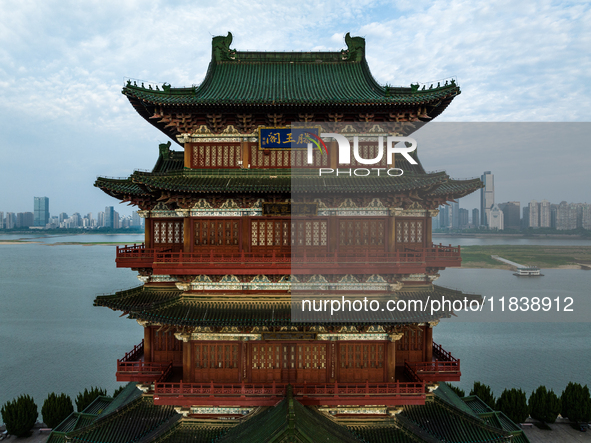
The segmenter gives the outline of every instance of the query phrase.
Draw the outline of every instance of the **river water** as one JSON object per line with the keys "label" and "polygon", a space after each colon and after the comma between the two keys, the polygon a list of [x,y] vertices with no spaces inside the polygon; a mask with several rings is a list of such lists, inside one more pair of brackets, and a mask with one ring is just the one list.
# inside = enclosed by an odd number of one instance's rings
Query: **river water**
{"label": "river water", "polygon": [[[50,245],[59,242],[96,242],[101,241],[142,242],[142,235],[81,235],[43,238],[28,237],[41,244],[0,244],[0,405],[21,394],[31,394],[39,406],[50,392],[64,392],[74,398],[80,390],[92,386],[105,387],[110,394],[119,384],[115,381],[116,361],[143,339],[142,329],[136,322],[119,317],[120,313],[91,305],[95,296],[139,285],[135,271],[115,268],[115,246]],[[524,279],[513,276],[510,271],[483,269],[446,269],[436,284],[494,297],[538,294],[542,296],[578,296],[575,313],[542,318],[533,317],[517,321],[506,316],[483,319],[461,314],[457,318],[442,321],[434,330],[434,340],[461,360],[462,380],[458,385],[467,390],[475,380],[489,384],[498,396],[504,388],[521,387],[528,393],[542,384],[560,393],[570,380],[591,385],[591,325],[586,318],[591,309],[591,272],[576,270],[544,270],[545,277]],[[492,239],[433,238],[436,243],[466,244],[465,241],[488,241]],[[0,241],[26,237],[1,235]],[[564,245],[571,240],[555,241],[549,244]],[[515,244],[513,239],[505,240],[503,244]]]}

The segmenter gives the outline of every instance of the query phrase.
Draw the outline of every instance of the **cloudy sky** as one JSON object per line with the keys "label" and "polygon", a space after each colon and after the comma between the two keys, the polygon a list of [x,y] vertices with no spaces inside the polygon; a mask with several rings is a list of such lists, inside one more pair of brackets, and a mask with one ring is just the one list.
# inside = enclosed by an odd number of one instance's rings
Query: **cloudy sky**
{"label": "cloudy sky", "polygon": [[[514,1],[411,1],[389,2],[367,0],[279,2],[264,1],[168,2],[126,1],[0,1],[0,211],[33,211],[33,196],[49,196],[51,213],[96,212],[117,203],[92,186],[97,175],[125,176],[137,169],[150,169],[157,158],[157,145],[168,139],[138,116],[121,92],[124,77],[182,86],[197,84],[203,79],[211,56],[211,36],[234,33],[233,47],[240,50],[341,50],[345,32],[366,37],[369,66],[378,81],[398,86],[456,76],[463,92],[437,121],[454,122],[587,122],[591,113],[591,6],[588,2]],[[467,130],[461,142],[436,143],[432,134],[423,148],[419,139],[420,156],[429,169],[446,169],[457,177],[478,176],[486,169],[496,174],[497,201],[537,199],[591,201],[586,195],[590,184],[589,125],[574,125],[576,136],[552,140],[542,134],[557,136],[558,132],[543,125],[536,138],[528,138],[515,145],[505,143],[493,124],[485,131]],[[131,207],[118,206],[119,213],[131,214]],[[466,207],[476,206],[477,197],[466,200]],[[563,151],[558,157],[552,146]]]}

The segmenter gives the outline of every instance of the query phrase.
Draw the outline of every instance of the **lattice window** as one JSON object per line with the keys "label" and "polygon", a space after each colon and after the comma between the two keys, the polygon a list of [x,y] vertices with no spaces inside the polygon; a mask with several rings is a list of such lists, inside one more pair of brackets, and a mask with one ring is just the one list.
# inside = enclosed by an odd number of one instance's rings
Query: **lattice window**
{"label": "lattice window", "polygon": [[339,220],[339,245],[342,247],[351,247],[368,248],[383,249],[386,244],[386,225],[387,221],[384,219],[372,219],[360,218],[358,219],[343,219]]}
{"label": "lattice window", "polygon": [[326,346],[319,345],[305,344],[307,345],[298,345],[298,361],[299,359],[298,367],[301,369],[326,369]]}
{"label": "lattice window", "polygon": [[252,348],[252,369],[280,369],[281,366],[280,361],[281,354],[280,352],[281,346],[276,344],[275,345],[268,344],[264,345],[254,345]]}
{"label": "lattice window", "polygon": [[325,220],[302,220],[300,221],[292,220],[291,223],[292,236],[291,241],[292,246],[299,247],[326,247],[328,244],[328,222]]}
{"label": "lattice window", "polygon": [[173,244],[182,244],[184,241],[184,227],[182,221],[153,221],[154,245]]}
{"label": "lattice window", "polygon": [[315,168],[322,167],[328,167],[329,163],[328,157],[326,153],[321,153],[316,150],[313,153],[313,164],[307,165],[307,150],[274,150],[264,151],[259,149],[257,144],[250,145],[250,163],[252,168],[288,168],[293,166],[302,168],[307,167]]}
{"label": "lattice window", "polygon": [[289,247],[289,240],[290,236],[289,223],[286,219],[268,219],[264,220],[258,219],[251,220],[251,245],[257,247],[265,247],[277,249],[285,248]]}
{"label": "lattice window", "polygon": [[403,220],[396,222],[396,242],[401,243],[422,243],[424,235],[424,220]]}
{"label": "lattice window", "polygon": [[202,168],[238,168],[240,165],[242,149],[240,143],[211,143],[209,144],[201,144],[193,146],[192,155],[191,167],[199,169]]}

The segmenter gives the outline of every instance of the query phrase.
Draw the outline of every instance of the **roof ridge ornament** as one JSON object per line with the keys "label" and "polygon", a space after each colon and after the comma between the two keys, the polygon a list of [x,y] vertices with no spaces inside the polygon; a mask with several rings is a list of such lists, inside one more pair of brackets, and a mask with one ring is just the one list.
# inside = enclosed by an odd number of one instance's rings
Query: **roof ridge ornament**
{"label": "roof ridge ornament", "polygon": [[365,38],[357,36],[352,38],[349,32],[345,35],[345,41],[347,45],[347,50],[342,50],[341,53],[343,57],[343,60],[352,61],[361,61],[365,56]]}
{"label": "roof ridge ornament", "polygon": [[233,39],[232,33],[228,31],[227,36],[217,36],[213,37],[212,42],[212,57],[217,61],[223,61],[234,60],[236,56],[236,50],[230,48],[230,44],[232,43]]}

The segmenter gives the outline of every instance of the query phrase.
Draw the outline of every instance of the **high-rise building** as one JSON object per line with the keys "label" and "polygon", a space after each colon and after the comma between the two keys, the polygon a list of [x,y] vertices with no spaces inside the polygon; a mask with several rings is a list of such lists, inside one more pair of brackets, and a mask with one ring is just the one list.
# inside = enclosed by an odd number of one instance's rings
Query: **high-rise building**
{"label": "high-rise building", "polygon": [[49,199],[46,197],[34,197],[34,226],[45,227],[49,221]]}
{"label": "high-rise building", "polygon": [[459,205],[459,201],[455,201],[457,202],[451,202],[450,207],[449,205],[450,215],[449,219],[452,230],[453,229],[459,229],[460,225],[459,211],[460,209]]}
{"label": "high-rise building", "polygon": [[16,227],[19,228],[29,227],[34,225],[34,214],[31,212],[26,212],[24,213],[17,213],[17,216]]}
{"label": "high-rise building", "polygon": [[520,206],[520,202],[516,201],[510,201],[512,202],[503,203],[498,205],[503,212],[504,224],[504,229],[514,229],[519,230],[521,227],[521,219],[520,214],[521,210]]}
{"label": "high-rise building", "polygon": [[106,228],[114,228],[114,221],[115,219],[114,214],[115,212],[113,206],[107,206],[109,207],[105,207],[104,218],[104,222],[103,226]]}
{"label": "high-rise building", "polygon": [[0,212],[0,229],[4,229],[4,213],[2,212]]}
{"label": "high-rise building", "polygon": [[465,228],[468,226],[469,222],[469,212],[467,209],[461,208],[459,210],[459,228]]}
{"label": "high-rise building", "polygon": [[131,226],[138,227],[142,226],[142,220],[143,220],[139,215],[137,211],[133,211],[131,217]]}
{"label": "high-rise building", "polygon": [[481,194],[481,206],[480,210],[481,220],[481,224],[488,227],[488,213],[494,204],[494,177],[491,171],[485,171],[481,178],[484,185],[480,190]]}
{"label": "high-rise building", "polygon": [[581,226],[582,228],[587,230],[591,230],[591,205],[585,203],[581,205]]}
{"label": "high-rise building", "polygon": [[442,229],[448,228],[450,226],[449,213],[449,206],[439,206],[439,227]]}
{"label": "high-rise building", "polygon": [[523,215],[522,218],[522,224],[521,222],[522,229],[527,229],[529,226],[530,221],[529,210],[529,204],[528,206],[524,206],[522,210]]}
{"label": "high-rise building", "polygon": [[539,226],[539,205],[536,200],[532,200],[529,204],[529,227],[534,228],[538,228]]}
{"label": "high-rise building", "polygon": [[504,230],[504,216],[503,212],[496,203],[489,211],[489,229],[500,230]]}
{"label": "high-rise building", "polygon": [[17,218],[15,214],[16,213],[8,212],[6,214],[6,229],[14,229],[16,226]]}
{"label": "high-rise building", "polygon": [[539,208],[538,212],[539,216],[539,227],[544,228],[544,227],[548,228],[551,227],[551,206],[550,202],[546,200],[542,200],[539,204]]}
{"label": "high-rise building", "polygon": [[477,229],[480,225],[480,221],[479,210],[478,208],[474,208],[472,211],[472,223]]}

